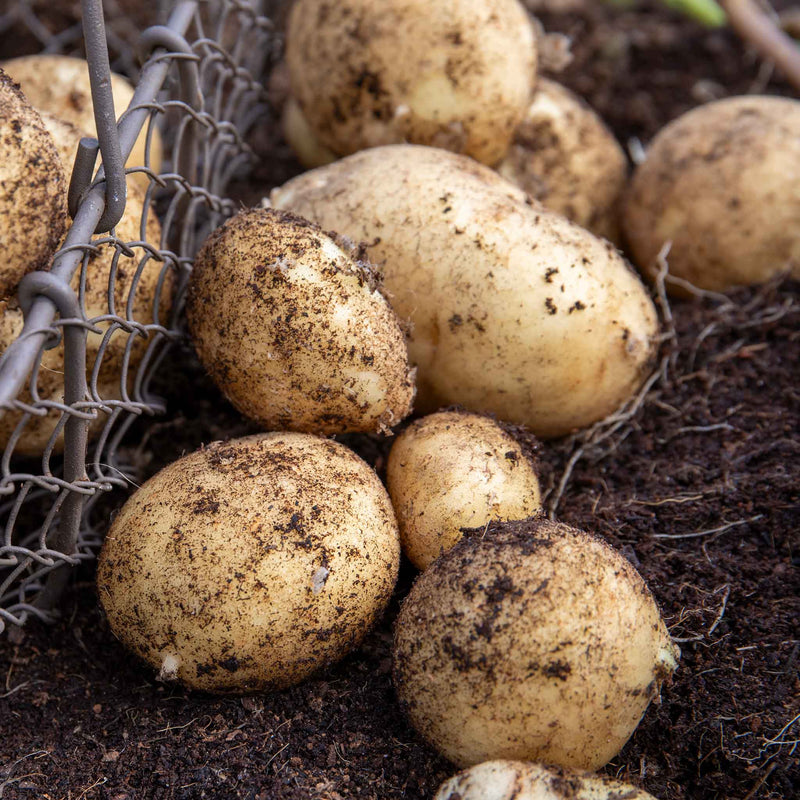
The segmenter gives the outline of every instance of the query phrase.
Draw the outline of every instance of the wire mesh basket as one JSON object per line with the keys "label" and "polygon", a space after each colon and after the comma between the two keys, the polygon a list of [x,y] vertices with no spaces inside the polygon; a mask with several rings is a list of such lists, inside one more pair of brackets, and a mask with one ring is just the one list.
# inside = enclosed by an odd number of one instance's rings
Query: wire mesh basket
{"label": "wire mesh basket", "polygon": [[[150,386],[170,344],[181,336],[180,322],[184,290],[195,252],[207,234],[237,209],[226,193],[227,184],[254,160],[246,135],[269,111],[266,93],[260,81],[277,54],[277,39],[265,4],[256,0],[217,0],[171,3],[166,24],[147,28],[139,39],[146,57],[139,73],[133,100],[116,125],[109,86],[109,49],[125,51],[125,41],[108,37],[100,0],[82,0],[84,38],[97,129],[95,137],[80,140],[68,195],[72,225],[49,270],[30,273],[20,282],[17,297],[2,302],[5,349],[0,360],[0,527],[0,631],[34,616],[49,622],[72,567],[96,557],[105,528],[92,512],[105,493],[128,484],[131,467],[119,461],[119,444],[137,417],[162,414],[166,408]],[[27,0],[0,16],[0,31],[21,24],[32,26],[43,51],[69,51],[77,45],[73,30],[59,37],[37,20],[35,0]],[[125,163],[138,140],[144,147],[140,163]],[[103,164],[94,172],[99,149]]]}

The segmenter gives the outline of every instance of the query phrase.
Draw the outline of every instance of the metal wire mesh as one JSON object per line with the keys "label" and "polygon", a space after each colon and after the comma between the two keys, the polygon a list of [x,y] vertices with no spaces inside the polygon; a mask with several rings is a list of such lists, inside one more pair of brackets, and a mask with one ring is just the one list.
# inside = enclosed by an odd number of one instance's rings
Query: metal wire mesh
{"label": "metal wire mesh", "polygon": [[[96,212],[90,231],[103,209],[89,208],[103,192],[102,173],[73,206],[75,222],[49,273],[37,273],[20,288],[19,298],[0,304],[2,342],[13,342],[0,359],[0,391],[8,390],[20,360],[18,350],[36,343],[21,390],[5,403],[0,429],[0,632],[7,624],[22,625],[31,615],[49,621],[70,568],[96,556],[104,531],[91,512],[106,491],[128,484],[133,466],[118,462],[119,444],[137,417],[164,413],[163,403],[149,388],[170,343],[179,336],[183,294],[194,253],[208,233],[237,209],[225,193],[229,181],[246,169],[253,156],[246,142],[248,130],[268,113],[266,94],[260,80],[277,52],[276,36],[264,4],[251,0],[214,0],[204,3],[178,2],[166,26],[148,30],[142,41],[152,52],[141,70],[141,79],[163,86],[152,102],[135,99],[124,117],[141,120],[146,142],[143,163],[127,164],[128,203],[122,218],[109,233],[79,236],[75,230]],[[31,0],[0,16],[0,31],[27,24],[44,51],[71,51],[77,44],[72,28],[69,36],[52,32],[36,15],[36,2]],[[164,163],[158,164],[159,138],[164,137]],[[70,194],[82,187],[77,173]],[[111,52],[119,41],[116,35],[108,38]]]}

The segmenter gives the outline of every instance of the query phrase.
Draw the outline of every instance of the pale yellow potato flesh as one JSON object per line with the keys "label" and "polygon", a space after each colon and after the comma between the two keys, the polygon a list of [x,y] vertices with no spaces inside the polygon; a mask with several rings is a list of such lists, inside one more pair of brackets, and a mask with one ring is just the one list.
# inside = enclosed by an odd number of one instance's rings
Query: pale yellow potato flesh
{"label": "pale yellow potato flesh", "polygon": [[423,570],[436,558],[462,538],[463,530],[481,527],[491,520],[524,519],[541,509],[539,480],[534,465],[519,443],[494,420],[480,415],[454,411],[436,413],[415,421],[397,437],[387,460],[387,485],[399,525],[403,551],[416,567]]}
{"label": "pale yellow potato flesh", "polygon": [[619,228],[620,200],[627,181],[628,163],[625,153],[603,121],[584,101],[568,89],[554,81],[540,77],[532,101],[521,124],[517,129],[509,153],[496,168],[501,175],[519,186],[548,208],[563,215],[595,234],[617,243],[620,239]]}
{"label": "pale yellow potato flesh", "polygon": [[522,523],[490,524],[487,533],[464,538],[421,573],[403,605],[396,623],[393,656],[395,690],[414,729],[443,756],[461,768],[494,759],[533,761],[594,771],[614,757],[627,741],[662,684],[676,668],[679,650],[670,638],[651,593],[633,566],[601,539],[539,517]]}
{"label": "pale yellow potato flesh", "polygon": [[165,468],[133,495],[114,520],[98,560],[97,591],[113,632],[127,648],[150,664],[164,680],[177,680],[189,687],[217,693],[241,693],[271,690],[293,685],[354,649],[382,612],[391,595],[397,576],[400,551],[396,524],[387,493],[371,468],[343,445],[314,436],[294,433],[271,433],[211,444]]}
{"label": "pale yellow potato flesh", "polygon": [[271,193],[272,205],[298,213],[367,246],[368,257],[382,266],[386,288],[398,316],[412,323],[408,354],[418,369],[416,411],[426,413],[454,404],[529,427],[538,436],[549,439],[583,428],[609,415],[638,390],[651,366],[657,344],[658,323],[654,305],[638,276],[612,246],[557,214],[529,201],[524,192],[474,160],[438,149],[409,145],[398,145],[367,150],[295,178]]}
{"label": "pale yellow potato flesh", "polygon": [[240,213],[211,235],[197,256],[187,297],[187,320],[199,358],[216,383],[239,411],[268,429],[326,433],[387,431],[410,413],[415,381],[409,365],[404,332],[369,266],[355,260],[314,224],[289,213],[254,208]]}
{"label": "pale yellow potato flesh", "polygon": [[460,151],[490,165],[504,158],[517,124],[521,121],[535,82],[537,59],[535,35],[523,6],[515,0],[342,0],[300,0],[294,5],[287,29],[287,58],[293,95],[320,143],[341,156],[369,147],[406,141]]}
{"label": "pale yellow potato flesh", "polygon": [[652,795],[627,783],[607,777],[579,771],[541,765],[536,763],[500,760],[481,763],[466,770],[444,782],[433,800],[655,800]]}
{"label": "pale yellow potato flesh", "polygon": [[[657,256],[667,243],[669,273],[705,290],[722,291],[738,286],[759,284],[785,271],[800,278],[800,100],[779,97],[747,96],[724,99],[700,106],[670,123],[653,139],[644,162],[637,167],[626,195],[622,228],[635,263],[651,277],[658,272]],[[685,293],[684,288],[667,285],[671,293]]]}
{"label": "pale yellow potato flesh", "polygon": [[54,143],[40,116],[10,78],[0,70],[0,254],[0,301],[13,296],[22,277],[29,272],[46,267],[53,255],[67,225],[66,177]]}

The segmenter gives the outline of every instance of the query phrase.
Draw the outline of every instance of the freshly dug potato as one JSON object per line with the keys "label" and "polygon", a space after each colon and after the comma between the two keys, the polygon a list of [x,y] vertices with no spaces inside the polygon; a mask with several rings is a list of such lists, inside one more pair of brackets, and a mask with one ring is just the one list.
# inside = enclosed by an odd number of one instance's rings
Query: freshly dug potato
{"label": "freshly dug potato", "polygon": [[655,354],[658,325],[654,306],[641,281],[612,246],[558,215],[528,201],[526,194],[491,170],[466,157],[427,147],[400,145],[367,150],[295,178],[271,194],[271,204],[309,218],[356,241],[367,242],[370,260],[382,264],[386,287],[397,315],[413,324],[408,353],[418,369],[416,410],[425,413],[453,404],[527,426],[540,438],[556,437],[594,423],[615,410],[639,388]]}
{"label": "freshly dug potato", "polygon": [[[646,273],[654,275],[657,255],[666,242],[671,242],[668,258],[669,273],[706,290],[720,291],[741,285],[758,284],[787,269],[800,278],[800,100],[762,96],[731,97],[698,107],[669,124],[654,139],[643,162],[634,173],[624,206],[623,227],[634,261]],[[677,294],[681,289],[667,286]]]}
{"label": "freshly dug potato", "polygon": [[382,144],[409,142],[437,146],[464,153],[486,164],[495,164],[505,156],[515,128],[522,119],[536,79],[536,35],[519,0],[365,0],[297,0],[289,20],[286,43],[292,93],[319,142],[340,156]]}
{"label": "freshly dug potato", "polygon": [[[152,338],[130,333],[106,320],[99,319],[111,313],[143,325],[166,321],[171,306],[174,275],[162,262],[149,258],[142,263],[143,251],[135,248],[133,257],[122,254],[114,264],[116,249],[110,244],[100,244],[98,253],[91,256],[86,269],[77,271],[72,282],[73,290],[83,293],[83,304],[87,320],[101,320],[94,323],[100,332],[89,332],[87,338],[87,381],[94,370],[96,361],[100,359],[98,371],[98,395],[105,400],[117,400],[122,398],[122,367],[127,353],[129,379],[135,373]],[[57,347],[44,352],[36,383],[38,397],[43,401],[64,402],[64,350],[61,342]],[[44,416],[33,417],[27,422],[15,447],[15,453],[30,456],[39,455],[55,431],[61,415],[60,410],[52,409]],[[125,242],[140,241],[140,223],[143,212],[144,197],[137,184],[129,185],[127,211],[116,228],[118,238]],[[22,332],[24,321],[22,311],[14,300],[0,301],[0,352],[4,351]],[[5,411],[0,418],[0,449],[5,447],[22,417],[21,411]],[[161,229],[157,217],[150,210],[146,225],[146,241],[155,248],[160,244]],[[98,434],[107,420],[106,414],[98,413],[97,420],[91,424],[90,435]],[[108,286],[113,273],[114,283],[114,310],[109,309]],[[54,453],[63,450],[63,430],[55,442]],[[27,404],[33,400],[27,387],[18,398]],[[131,293],[133,297],[130,316],[127,307]]]}
{"label": "freshly dug potato", "polygon": [[215,443],[185,457],[161,471],[132,496],[115,519],[99,557],[97,579],[99,596],[113,632],[129,649],[160,671],[161,679],[176,679],[189,687],[217,693],[245,693],[291,686],[355,648],[387,604],[397,577],[400,550],[397,529],[389,498],[373,470],[342,444],[298,433],[274,433]]}
{"label": "freshly dug potato", "polygon": [[467,766],[494,759],[530,760],[572,768],[596,770],[616,755],[628,739],[662,684],[676,668],[679,651],[671,640],[652,596],[633,566],[600,539],[567,526],[540,518],[516,523],[490,523],[487,531],[461,540],[420,575],[402,607],[396,623],[393,654],[395,691],[413,726],[437,750],[456,765]]}
{"label": "freshly dug potato", "polygon": [[282,125],[284,136],[300,163],[309,170],[335,161],[337,157],[331,150],[320,143],[308,124],[299,106],[293,97],[288,97],[284,107],[282,117]]}
{"label": "freshly dug potato", "polygon": [[45,267],[53,256],[67,223],[66,178],[54,144],[40,117],[13,81],[0,69],[0,254],[0,300],[12,297],[22,277],[29,272]]}
{"label": "freshly dug potato", "polygon": [[496,168],[500,174],[520,187],[548,208],[562,214],[595,234],[615,242],[619,240],[619,204],[627,179],[628,162],[625,153],[600,117],[580,98],[565,87],[551,80],[539,78],[534,96],[523,121],[517,129],[509,153]]}
{"label": "freshly dug potato", "polygon": [[81,130],[75,125],[46,112],[39,112],[45,127],[52,137],[54,142],[69,182],[81,138],[90,135],[86,132]]}
{"label": "freshly dug potato", "polygon": [[241,212],[209,237],[196,259],[188,293],[187,320],[201,362],[223,392],[239,411],[270,429],[325,433],[382,431],[392,427],[410,412],[414,388],[402,327],[380,290],[377,276],[355,251],[350,256],[316,225],[289,213],[254,208]]}
{"label": "freshly dug potato", "polygon": [[432,561],[462,538],[464,529],[478,528],[491,520],[525,519],[541,509],[538,475],[527,451],[496,421],[480,415],[455,411],[448,411],[429,415],[412,423],[394,442],[387,461],[387,485],[399,525],[403,551],[418,569],[426,569]]}
{"label": "freshly dug potato", "polygon": [[[87,62],[82,59],[54,54],[40,54],[15,58],[0,64],[13,79],[18,82],[29,101],[37,110],[47,112],[74,125],[92,136],[96,136],[96,130]],[[118,117],[127,109],[134,94],[134,89],[127,79],[112,72],[111,81],[115,110]],[[147,130],[146,125],[140,134],[126,163],[127,167],[145,166]],[[161,168],[163,147],[159,131],[155,130],[152,138],[149,166],[157,173]],[[145,191],[149,185],[149,178],[138,172],[133,180]]]}
{"label": "freshly dug potato", "polygon": [[629,784],[610,778],[589,773],[531,763],[508,761],[490,761],[472,767],[447,780],[439,789],[433,800],[655,800],[652,795]]}

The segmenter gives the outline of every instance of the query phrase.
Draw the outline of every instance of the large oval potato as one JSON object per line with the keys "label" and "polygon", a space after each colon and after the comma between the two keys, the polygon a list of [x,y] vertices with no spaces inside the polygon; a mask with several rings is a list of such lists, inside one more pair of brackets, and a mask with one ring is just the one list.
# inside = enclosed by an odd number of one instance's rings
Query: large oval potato
{"label": "large oval potato", "polygon": [[319,142],[341,156],[364,148],[406,141],[442,147],[467,154],[490,165],[504,157],[515,129],[523,116],[535,82],[536,64],[535,34],[519,0],[338,0],[298,0],[292,10],[286,36],[287,58],[293,95]]}
{"label": "large oval potato", "polygon": [[[668,256],[669,273],[705,290],[722,291],[736,286],[758,284],[789,269],[796,278],[800,273],[800,101],[788,98],[745,95],[702,105],[677,119],[660,131],[649,147],[646,160],[635,170],[624,204],[623,229],[635,263],[651,277],[657,270],[656,257],[667,242],[671,243]],[[681,287],[668,287],[675,293],[681,293]]]}
{"label": "large oval potato", "polygon": [[556,437],[588,425],[613,412],[639,388],[654,356],[658,328],[655,307],[638,277],[612,246],[562,217],[526,200],[526,194],[491,170],[465,157],[429,147],[398,145],[367,150],[297,177],[272,193],[271,204],[309,218],[356,241],[367,242],[370,259],[382,265],[385,284],[398,315],[413,324],[408,352],[417,369],[417,410],[424,413],[452,404],[494,413],[502,419],[526,425],[539,437]]}
{"label": "large oval potato", "polygon": [[615,756],[627,741],[664,680],[676,669],[679,652],[671,640],[651,593],[632,565],[602,540],[568,526],[541,518],[515,523],[490,523],[486,532],[462,539],[420,575],[404,603],[396,622],[393,654],[395,689],[412,725],[436,749],[459,767],[494,759],[529,760],[578,769],[596,770]]}
{"label": "large oval potato", "polygon": [[114,634],[131,650],[161,672],[162,679],[176,679],[190,687],[223,694],[262,691],[297,684],[314,671],[341,658],[361,641],[389,600],[397,577],[400,550],[396,524],[387,493],[371,468],[343,445],[306,434],[272,433],[212,444],[183,458],[158,473],[130,498],[114,521],[98,558],[98,593]]}
{"label": "large oval potato", "polygon": [[66,178],[56,147],[41,118],[11,78],[0,68],[0,255],[0,300],[5,300],[15,293],[19,281],[28,272],[45,267],[53,256],[67,223]]}
{"label": "large oval potato", "polygon": [[316,225],[286,212],[254,209],[239,213],[211,235],[196,258],[187,299],[187,320],[200,360],[230,401],[244,414],[271,429],[324,433],[385,431],[410,413],[414,389],[403,329],[381,291],[377,276],[366,263],[353,259]]}

